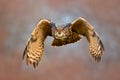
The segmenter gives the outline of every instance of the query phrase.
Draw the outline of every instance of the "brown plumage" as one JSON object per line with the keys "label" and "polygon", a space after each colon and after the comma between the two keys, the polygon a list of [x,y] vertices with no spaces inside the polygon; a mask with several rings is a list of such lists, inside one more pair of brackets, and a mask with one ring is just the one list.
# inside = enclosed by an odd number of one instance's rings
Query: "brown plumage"
{"label": "brown plumage", "polygon": [[86,37],[88,41],[90,46],[89,45],[89,49],[90,53],[95,60],[95,61],[99,62],[101,59],[101,57],[104,51],[104,47],[97,33],[94,29],[92,25],[89,24],[86,20],[82,18],[79,18],[75,20],[71,23],[65,24],[67,25],[62,26],[62,28],[59,28],[59,26],[56,26],[56,24],[46,19],[41,19],[40,21],[35,28],[32,33],[30,39],[29,39],[26,47],[24,51],[23,58],[26,56],[26,61],[29,66],[29,64],[33,64],[33,65],[35,69],[38,65],[42,57],[44,50],[44,42],[47,36],[52,36],[54,39],[52,45],[53,46],[60,46],[68,44],[73,43],[80,40],[82,37],[82,36]]}

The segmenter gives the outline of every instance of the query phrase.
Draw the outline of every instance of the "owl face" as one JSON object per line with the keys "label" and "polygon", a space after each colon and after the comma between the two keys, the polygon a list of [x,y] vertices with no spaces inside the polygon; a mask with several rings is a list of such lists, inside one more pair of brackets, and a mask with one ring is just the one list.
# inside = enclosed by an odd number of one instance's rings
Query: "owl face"
{"label": "owl face", "polygon": [[55,39],[64,39],[69,37],[70,35],[71,34],[69,29],[67,25],[59,26],[55,27],[57,26],[55,24],[54,27],[52,29],[52,35],[53,35]]}

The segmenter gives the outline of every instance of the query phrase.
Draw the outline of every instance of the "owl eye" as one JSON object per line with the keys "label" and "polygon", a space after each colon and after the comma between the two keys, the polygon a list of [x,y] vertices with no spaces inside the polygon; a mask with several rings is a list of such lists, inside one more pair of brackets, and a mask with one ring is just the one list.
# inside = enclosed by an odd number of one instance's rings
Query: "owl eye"
{"label": "owl eye", "polygon": [[55,28],[55,31],[58,32],[58,30],[59,29]]}
{"label": "owl eye", "polygon": [[69,28],[65,27],[61,30],[64,31],[68,31],[68,29]]}
{"label": "owl eye", "polygon": [[71,24],[72,23],[68,23],[63,27],[62,31],[63,30],[69,31],[69,27]]}

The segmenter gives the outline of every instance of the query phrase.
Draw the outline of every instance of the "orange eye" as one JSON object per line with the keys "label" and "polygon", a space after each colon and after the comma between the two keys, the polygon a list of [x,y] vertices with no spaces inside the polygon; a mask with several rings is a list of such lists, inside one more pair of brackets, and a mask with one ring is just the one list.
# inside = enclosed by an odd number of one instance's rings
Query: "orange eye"
{"label": "orange eye", "polygon": [[56,27],[55,30],[56,31],[58,32],[58,29]]}
{"label": "orange eye", "polygon": [[65,29],[65,27],[63,27],[62,30],[63,32]]}
{"label": "orange eye", "polygon": [[60,31],[65,32],[64,28]]}

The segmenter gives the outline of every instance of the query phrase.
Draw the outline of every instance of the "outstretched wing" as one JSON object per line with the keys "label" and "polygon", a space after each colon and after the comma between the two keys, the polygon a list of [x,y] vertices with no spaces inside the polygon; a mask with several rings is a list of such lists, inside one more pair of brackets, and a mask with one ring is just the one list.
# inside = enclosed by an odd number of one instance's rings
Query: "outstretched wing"
{"label": "outstretched wing", "polygon": [[43,20],[40,20],[38,24],[37,24],[35,28],[31,34],[30,39],[29,39],[26,47],[23,54],[23,59],[26,58],[27,65],[32,64],[33,64],[33,65],[35,69],[38,65],[38,64],[40,61],[43,54],[44,48],[44,41],[48,35],[51,35],[51,22],[50,21],[46,19],[41,19]]}
{"label": "outstretched wing", "polygon": [[101,55],[102,55],[104,51],[104,47],[97,33],[94,29],[92,25],[89,24],[86,20],[82,18],[78,18],[78,19],[72,22],[70,27],[72,32],[75,32],[86,37],[88,41],[90,46],[89,45],[89,49],[90,53],[95,60],[95,61],[99,62],[101,59]]}

